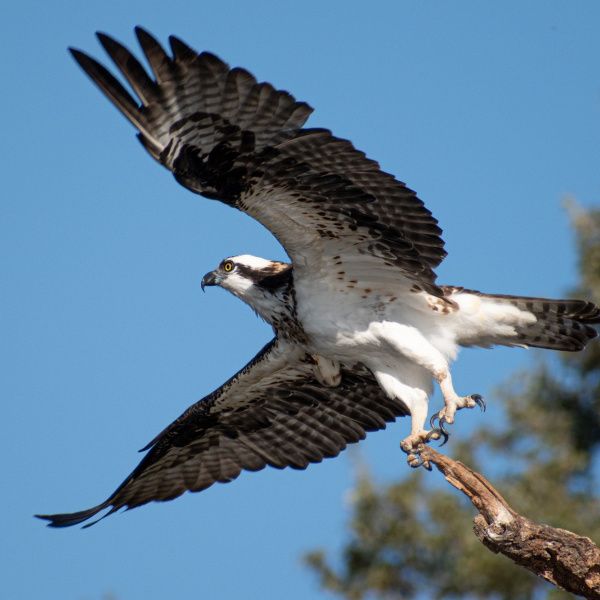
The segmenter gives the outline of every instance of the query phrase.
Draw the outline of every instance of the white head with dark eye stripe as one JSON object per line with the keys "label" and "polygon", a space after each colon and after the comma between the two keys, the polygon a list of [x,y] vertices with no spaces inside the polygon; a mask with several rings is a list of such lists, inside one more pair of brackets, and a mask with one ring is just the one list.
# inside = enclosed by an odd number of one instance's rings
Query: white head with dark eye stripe
{"label": "white head with dark eye stripe", "polygon": [[273,261],[249,255],[242,255],[225,258],[216,269],[206,274],[201,283],[203,289],[207,286],[219,286],[229,291],[251,306],[262,318],[271,323],[281,318],[282,313],[289,314],[293,307],[287,303],[291,300],[288,295],[292,279],[292,268],[291,264],[278,261]]}

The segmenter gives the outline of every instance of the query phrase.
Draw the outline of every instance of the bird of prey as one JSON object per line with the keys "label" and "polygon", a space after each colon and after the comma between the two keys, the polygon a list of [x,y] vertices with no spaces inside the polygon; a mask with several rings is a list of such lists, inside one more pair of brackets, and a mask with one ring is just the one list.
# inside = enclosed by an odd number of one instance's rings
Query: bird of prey
{"label": "bird of prey", "polygon": [[[232,68],[210,52],[197,53],[175,36],[170,37],[170,54],[143,28],[135,33],[151,71],[147,71],[128,49],[102,32],[97,37],[133,94],[96,60],[74,48],[71,54],[90,78],[134,126],[144,149],[185,187],[208,198],[218,200],[255,218],[275,235],[291,259],[290,264],[247,255],[228,257],[202,279],[202,286],[222,286],[246,303],[274,328],[275,336],[250,363],[214,392],[192,406],[147,445],[145,458],[108,499],[91,509],[70,514],[40,515],[56,528],[80,523],[109,508],[104,517],[123,507],[130,508],[235,479],[242,470],[256,471],[266,466],[302,468],[333,455],[404,414],[411,417],[411,433],[400,443],[412,467],[423,464],[418,451],[432,439],[447,438],[447,425],[453,423],[458,410],[484,404],[480,395],[460,395],[454,389],[449,366],[460,346],[520,346],[579,351],[597,334],[592,324],[600,322],[600,309],[591,302],[487,294],[461,287],[438,285],[434,271],[446,254],[437,221],[414,192],[347,141],[324,129],[303,127],[313,108],[267,83],[259,83],[246,69]],[[425,427],[433,381],[440,385],[444,404]]]}

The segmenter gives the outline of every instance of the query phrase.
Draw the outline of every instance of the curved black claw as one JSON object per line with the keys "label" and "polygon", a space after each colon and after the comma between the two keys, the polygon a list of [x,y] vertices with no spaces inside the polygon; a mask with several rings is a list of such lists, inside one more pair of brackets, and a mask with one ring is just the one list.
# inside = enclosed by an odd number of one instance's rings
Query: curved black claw
{"label": "curved black claw", "polygon": [[483,397],[479,394],[473,394],[469,397],[478,405],[482,412],[486,412],[486,403]]}
{"label": "curved black claw", "polygon": [[447,424],[445,417],[442,417],[439,421],[439,428],[441,432],[443,439],[444,437],[442,444],[441,442],[440,447],[446,444],[449,438],[449,433],[445,428],[446,422]]}
{"label": "curved black claw", "polygon": [[[448,441],[449,433],[446,428],[447,422],[444,416],[440,418],[439,413],[437,413],[432,416],[430,420],[431,432],[437,432],[441,435],[439,436],[444,438],[444,442],[440,445],[443,445]],[[428,435],[427,442],[434,438],[432,438]],[[438,424],[436,428],[436,420]],[[438,437],[434,439],[439,439]]]}
{"label": "curved black claw", "polygon": [[428,443],[434,440],[438,440],[443,438],[443,442],[440,445],[440,447],[444,445],[449,439],[449,433],[442,427],[437,427],[439,428],[434,428],[430,430],[426,437],[426,442]]}
{"label": "curved black claw", "polygon": [[448,423],[446,420],[445,416],[439,420],[439,427],[448,437],[448,432],[445,427]]}
{"label": "curved black claw", "polygon": [[445,418],[440,419],[440,429],[442,433],[443,438],[444,438],[442,443],[440,444],[440,448],[441,447],[446,444],[449,438],[449,433],[445,430],[444,426],[446,423]]}

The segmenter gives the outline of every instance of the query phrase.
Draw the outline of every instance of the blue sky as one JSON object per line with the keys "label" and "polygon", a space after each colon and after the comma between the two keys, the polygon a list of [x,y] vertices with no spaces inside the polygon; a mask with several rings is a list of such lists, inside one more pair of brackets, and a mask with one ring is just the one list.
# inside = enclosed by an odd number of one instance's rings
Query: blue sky
{"label": "blue sky", "polygon": [[[441,222],[450,255],[438,271],[440,281],[496,292],[560,296],[576,281],[576,258],[562,200],[570,194],[589,207],[600,202],[600,5],[596,2],[378,2],[301,2],[106,1],[100,2],[25,2],[4,4],[0,21],[3,132],[0,213],[0,359],[2,367],[2,511],[5,516],[0,543],[3,598],[12,599],[97,600],[112,592],[121,600],[177,598],[281,598],[296,600],[324,596],[300,562],[301,553],[318,545],[334,551],[342,543],[353,474],[349,453],[303,472],[267,470],[167,504],[154,504],[106,520],[91,529],[49,530],[31,514],[83,509],[103,499],[139,461],[138,449],[190,404],[222,383],[270,338],[270,329],[234,298],[215,288],[200,293],[201,276],[226,256],[243,252],[283,259],[284,252],[266,230],[240,213],[185,191],[141,150],[129,125],[86,79],[65,51],[70,44],[102,57],[92,32],[103,29],[132,47],[134,25],[141,24],[163,40],[173,32],[197,49],[206,49],[311,103],[317,109],[310,122],[348,138],[417,191]],[[458,390],[487,394],[491,411],[462,415],[455,435],[468,435],[471,426],[502,415],[491,391],[511,373],[532,363],[532,352],[501,350],[464,352],[453,372]],[[382,480],[405,475],[408,469],[397,445],[409,427],[406,420],[361,442],[360,454]]]}

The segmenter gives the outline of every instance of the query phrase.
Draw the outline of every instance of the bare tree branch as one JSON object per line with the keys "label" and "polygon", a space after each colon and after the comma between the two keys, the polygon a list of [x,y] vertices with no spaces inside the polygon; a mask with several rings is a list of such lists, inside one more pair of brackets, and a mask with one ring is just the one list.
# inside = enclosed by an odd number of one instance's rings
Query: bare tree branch
{"label": "bare tree branch", "polygon": [[532,572],[567,591],[587,598],[600,600],[600,549],[589,538],[577,535],[569,531],[536,523],[514,511],[488,480],[462,463],[454,460],[426,445],[421,454],[423,460],[435,465],[449,483],[467,496],[480,513],[474,519],[474,532],[483,544],[495,553],[501,553]]}

